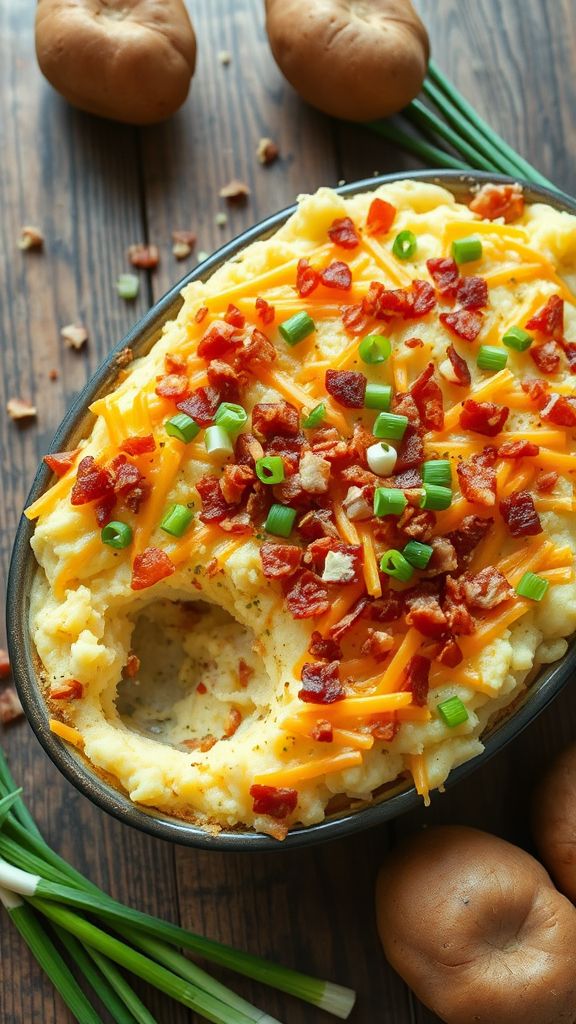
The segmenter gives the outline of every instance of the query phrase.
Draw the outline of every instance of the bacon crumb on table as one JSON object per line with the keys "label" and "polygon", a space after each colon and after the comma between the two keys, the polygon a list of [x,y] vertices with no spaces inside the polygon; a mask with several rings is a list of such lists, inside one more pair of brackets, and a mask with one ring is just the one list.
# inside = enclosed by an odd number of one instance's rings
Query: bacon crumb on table
{"label": "bacon crumb on table", "polygon": [[36,418],[37,414],[37,409],[32,403],[20,398],[10,398],[7,403],[6,409],[11,419],[15,421],[23,421]]}
{"label": "bacon crumb on table", "polygon": [[0,689],[0,721],[4,726],[23,717],[24,713],[19,697],[14,687],[10,686]]}

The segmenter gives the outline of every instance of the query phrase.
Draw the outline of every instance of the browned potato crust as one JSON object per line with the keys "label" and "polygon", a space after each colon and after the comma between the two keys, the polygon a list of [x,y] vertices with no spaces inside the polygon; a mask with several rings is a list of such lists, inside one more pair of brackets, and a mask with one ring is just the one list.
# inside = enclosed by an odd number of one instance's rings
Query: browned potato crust
{"label": "browned potato crust", "polygon": [[576,902],[576,745],[571,745],[559,755],[535,792],[533,803],[533,836],[540,855],[550,872],[558,887],[572,902]]}
{"label": "browned potato crust", "polygon": [[300,0],[266,0],[266,26],[273,55],[286,78],[306,101],[328,114],[353,121],[363,121],[391,115],[408,104],[420,91],[428,63],[429,47],[426,30],[409,0],[315,0],[311,3]]}
{"label": "browned potato crust", "polygon": [[177,110],[186,98],[195,66],[196,50],[195,34],[182,0],[39,0],[36,15],[35,34],[37,58],[41,69],[48,80],[72,105],[96,115],[132,124],[149,124],[165,119]]}
{"label": "browned potato crust", "polygon": [[567,1024],[576,1020],[576,910],[553,886],[544,868],[524,851],[492,835],[465,827],[445,827],[428,830],[400,845],[386,860],[378,878],[376,900],[379,934],[388,960],[422,1001],[449,1024]]}

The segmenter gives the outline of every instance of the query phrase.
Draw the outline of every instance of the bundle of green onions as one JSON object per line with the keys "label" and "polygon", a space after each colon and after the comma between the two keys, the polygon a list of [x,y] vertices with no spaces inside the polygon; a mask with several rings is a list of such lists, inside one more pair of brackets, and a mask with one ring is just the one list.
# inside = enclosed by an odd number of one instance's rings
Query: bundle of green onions
{"label": "bundle of green onions", "polygon": [[[430,166],[448,168],[465,171],[478,170],[504,174],[538,184],[557,192],[558,188],[525,160],[482,119],[431,59],[423,86],[423,93],[436,109],[437,113],[419,99],[415,99],[403,110],[398,124],[385,120],[367,123],[369,129],[417,156]],[[402,123],[402,119],[421,134],[406,130]]]}
{"label": "bundle of green onions", "polygon": [[45,842],[14,783],[4,755],[0,747],[0,899],[12,921],[80,1024],[104,1024],[92,1001],[76,979],[80,972],[116,1024],[155,1024],[155,1020],[125,978],[119,967],[141,978],[193,1011],[202,1019],[219,1024],[279,1024],[273,1017],[251,1005],[180,952],[190,950],[206,960],[293,995],[344,1020],[349,1016],[356,997],[351,989],[302,974],[205,938],[170,923],[125,906],[108,896],[61,858]]}

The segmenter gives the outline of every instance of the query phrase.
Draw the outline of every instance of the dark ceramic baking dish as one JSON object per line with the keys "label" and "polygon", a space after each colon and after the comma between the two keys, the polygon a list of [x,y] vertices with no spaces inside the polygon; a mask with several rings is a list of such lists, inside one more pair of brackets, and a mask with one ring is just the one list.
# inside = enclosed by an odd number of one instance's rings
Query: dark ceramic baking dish
{"label": "dark ceramic baking dish", "polygon": [[[253,831],[229,830],[212,835],[197,826],[132,803],[127,795],[99,777],[83,757],[50,732],[46,708],[37,679],[34,652],[29,633],[29,598],[36,562],[29,544],[34,527],[22,516],[17,532],[8,580],[7,623],[9,650],[15,682],[27,717],[45,751],[68,780],[91,801],[120,820],[154,836],[195,847],[218,850],[282,850],[324,842],[372,827],[395,817],[417,805],[421,798],[406,778],[376,796],[369,804],[362,804],[330,816],[318,824],[292,829],[283,843]],[[208,278],[222,263],[233,258],[250,243],[270,236],[294,211],[294,205],[262,221],[217,251],[180,281],[123,338],[87,384],[64,419],[53,440],[51,451],[72,450],[90,431],[95,418],[87,410],[90,404],[113,389],[118,370],[115,356],[126,346],[138,356],[145,355],[160,336],[164,322],[176,316],[182,301],[180,290],[192,280]],[[482,765],[527,727],[561,690],[576,667],[575,652],[573,644],[562,660],[538,672],[522,699],[484,734],[485,752],[451,772],[447,785],[451,787]],[[381,184],[407,178],[439,184],[449,189],[459,201],[469,201],[473,187],[488,181],[505,182],[513,179],[481,173],[467,174],[448,171],[427,171],[380,176],[349,184],[337,190],[344,196],[371,190]],[[525,183],[525,195],[528,203],[543,201],[556,208],[576,215],[576,201]],[[42,463],[33,482],[26,505],[38,498],[50,481],[50,470]]]}

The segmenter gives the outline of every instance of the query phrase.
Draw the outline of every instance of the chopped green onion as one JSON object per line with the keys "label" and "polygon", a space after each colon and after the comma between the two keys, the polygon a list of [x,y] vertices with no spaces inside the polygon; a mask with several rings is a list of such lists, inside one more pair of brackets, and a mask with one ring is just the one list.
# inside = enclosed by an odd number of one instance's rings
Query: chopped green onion
{"label": "chopped green onion", "polygon": [[189,443],[197,436],[200,431],[200,427],[191,417],[184,413],[180,413],[175,415],[165,422],[165,427],[166,433],[170,436],[175,437],[184,443]]}
{"label": "chopped green onion", "polygon": [[452,255],[456,263],[459,264],[476,261],[480,259],[482,255],[482,243],[480,239],[475,237],[466,237],[468,238],[457,239],[452,242]]}
{"label": "chopped green onion", "polygon": [[502,337],[503,344],[518,351],[522,352],[529,348],[533,341],[533,337],[526,331],[522,328],[517,326],[511,326]]}
{"label": "chopped green onion", "polygon": [[405,546],[402,553],[408,562],[415,567],[421,569],[425,569],[428,565],[434,550],[431,546],[415,540],[411,540]]}
{"label": "chopped green onion", "polygon": [[374,513],[376,516],[397,515],[401,515],[408,503],[406,498],[402,490],[398,488],[385,488],[381,487],[375,489],[374,498]]}
{"label": "chopped green onion", "polygon": [[281,483],[284,479],[284,464],[281,456],[266,456],[257,460],[255,464],[255,470],[259,480],[263,483],[271,485]]}
{"label": "chopped green onion", "polygon": [[302,426],[307,429],[311,429],[320,425],[324,420],[326,413],[326,402],[321,402],[313,408],[307,417],[303,421]]}
{"label": "chopped green onion", "polygon": [[531,572],[525,572],[516,587],[516,593],[520,596],[536,601],[542,600],[549,587],[549,581]]}
{"label": "chopped green onion", "polygon": [[288,537],[292,530],[296,516],[296,510],[288,506],[277,504],[273,504],[270,509],[265,523],[264,528],[267,532],[277,536]]}
{"label": "chopped green onion", "polygon": [[399,259],[404,260],[408,260],[416,253],[417,245],[417,239],[415,234],[409,230],[404,230],[397,235],[392,246],[392,253]]}
{"label": "chopped green onion", "polygon": [[425,462],[422,467],[422,476],[424,483],[439,485],[445,487],[450,487],[452,480],[452,476],[450,460],[446,459],[429,460]]}
{"label": "chopped green onion", "polygon": [[136,298],[139,292],[139,279],[136,275],[128,273],[123,273],[119,275],[116,284],[116,288],[119,296],[126,300],[132,300]]}
{"label": "chopped green onion", "polygon": [[225,456],[229,456],[233,454],[234,450],[232,441],[227,431],[222,426],[214,425],[206,429],[204,438],[206,450],[210,454]]}
{"label": "chopped green onion", "polygon": [[290,346],[294,346],[303,340],[317,329],[315,323],[306,311],[300,311],[279,325],[278,329],[281,335]]}
{"label": "chopped green onion", "polygon": [[477,359],[477,365],[481,370],[497,371],[501,370],[506,366],[508,358],[508,353],[498,346],[481,345],[478,352]]}
{"label": "chopped green onion", "polygon": [[423,495],[420,500],[420,507],[424,509],[429,509],[438,511],[447,509],[451,505],[453,494],[450,488],[429,483],[423,483]]}
{"label": "chopped green onion", "polygon": [[390,339],[384,336],[376,334],[372,334],[365,337],[360,343],[358,351],[359,355],[363,362],[370,365],[382,363],[387,360],[391,353],[392,348]]}
{"label": "chopped green onion", "polygon": [[115,549],[120,550],[124,549],[131,543],[133,535],[132,528],[127,524],[120,521],[112,521],[102,528],[101,533],[101,539],[103,543]]}
{"label": "chopped green onion", "polygon": [[162,520],[160,526],[162,530],[171,535],[177,537],[182,537],[193,519],[193,511],[186,506],[181,504],[173,504],[167,511]]}
{"label": "chopped green onion", "polygon": [[437,704],[437,710],[447,726],[453,728],[465,722],[469,717],[467,709],[460,698],[458,696],[454,696]]}
{"label": "chopped green onion", "polygon": [[366,386],[364,404],[366,408],[382,410],[386,411],[390,409],[392,397],[392,387],[389,385],[373,383],[369,382]]}
{"label": "chopped green onion", "polygon": [[395,549],[389,549],[382,557],[380,564],[381,571],[390,576],[403,582],[409,581],[413,577],[414,569],[401,552]]}
{"label": "chopped green onion", "polygon": [[220,404],[216,412],[214,419],[214,424],[220,426],[232,437],[236,436],[248,420],[248,414],[242,406],[232,403],[225,402]]}
{"label": "chopped green onion", "polygon": [[408,426],[409,421],[407,416],[385,412],[381,412],[376,419],[373,429],[374,436],[380,439],[389,439],[400,440],[403,436]]}

